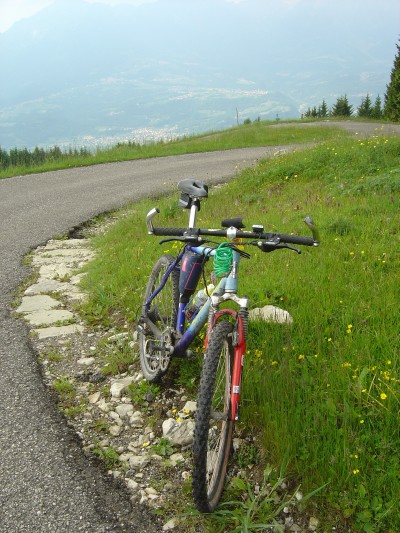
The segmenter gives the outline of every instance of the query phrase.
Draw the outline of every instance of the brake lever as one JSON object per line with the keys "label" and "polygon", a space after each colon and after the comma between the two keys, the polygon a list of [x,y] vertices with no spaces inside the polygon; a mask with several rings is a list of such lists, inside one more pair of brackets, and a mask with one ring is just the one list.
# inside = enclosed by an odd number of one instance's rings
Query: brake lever
{"label": "brake lever", "polygon": [[269,241],[259,241],[258,240],[257,245],[263,252],[268,253],[269,253],[278,249],[282,249],[286,248],[295,251],[296,253],[301,254],[301,249],[296,248],[286,243],[281,243],[278,238],[277,240]]}
{"label": "brake lever", "polygon": [[278,248],[286,248],[294,251],[298,254],[301,254],[302,252],[302,250],[298,248],[296,248],[288,244],[284,243],[283,243],[279,245],[278,244]]}

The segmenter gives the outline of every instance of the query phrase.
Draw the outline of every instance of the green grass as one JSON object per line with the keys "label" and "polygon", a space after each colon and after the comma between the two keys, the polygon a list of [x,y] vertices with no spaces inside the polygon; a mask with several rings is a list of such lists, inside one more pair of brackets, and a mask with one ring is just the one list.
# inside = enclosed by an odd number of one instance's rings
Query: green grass
{"label": "green grass", "polygon": [[127,143],[122,143],[107,149],[98,149],[94,154],[84,150],[82,154],[57,151],[57,157],[53,156],[55,150],[50,150],[48,159],[40,164],[32,166],[22,165],[0,168],[0,179],[2,178],[69,168],[104,163],[155,157],[178,155],[189,153],[223,150],[242,147],[263,146],[273,146],[281,144],[302,143],[311,143],[317,140],[326,140],[346,133],[328,125],[320,128],[309,128],[299,127],[295,122],[279,123],[285,127],[275,128],[276,123],[264,121],[246,125],[242,125],[226,130],[181,138],[170,142],[152,142],[143,144]]}
{"label": "green grass", "polygon": [[[304,249],[301,257],[287,250],[265,255],[251,247],[251,259],[241,264],[241,294],[249,294],[253,307],[272,303],[287,309],[295,319],[292,327],[254,322],[250,324],[243,388],[242,420],[247,426],[260,428],[269,463],[277,467],[288,457],[287,475],[301,484],[303,491],[309,493],[327,484],[310,502],[323,527],[344,526],[353,531],[400,531],[400,493],[399,434],[400,382],[398,355],[400,347],[398,319],[399,315],[400,141],[396,138],[373,137],[367,140],[334,139],[308,150],[260,162],[223,187],[212,189],[199,214],[198,224],[203,227],[216,227],[222,218],[242,215],[248,227],[253,223],[263,223],[266,230],[308,234],[301,220],[310,213],[320,228],[322,242],[320,248]],[[161,210],[156,225],[183,226],[187,221],[187,212],[176,209],[178,194],[171,198],[145,201],[133,207],[110,231],[94,240],[99,256],[90,265],[84,283],[90,294],[89,309],[98,321],[114,319],[134,325],[151,266],[161,252],[176,252],[176,246],[170,243],[159,246],[158,239],[145,234],[145,213],[156,204]]]}

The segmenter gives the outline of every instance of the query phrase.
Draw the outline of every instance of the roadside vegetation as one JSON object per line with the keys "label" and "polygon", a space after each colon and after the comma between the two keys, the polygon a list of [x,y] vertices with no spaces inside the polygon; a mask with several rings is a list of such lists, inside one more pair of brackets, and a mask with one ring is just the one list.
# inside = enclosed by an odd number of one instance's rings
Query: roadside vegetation
{"label": "roadside vegetation", "polygon": [[328,125],[316,133],[314,128],[307,129],[297,126],[298,121],[287,122],[283,128],[274,127],[278,122],[264,121],[251,122],[221,131],[194,136],[190,136],[168,141],[151,142],[143,144],[132,142],[120,143],[113,147],[91,151],[86,148],[71,148],[63,151],[57,146],[47,149],[37,147],[31,151],[26,148],[14,148],[8,151],[0,148],[0,179],[22,175],[104,163],[132,160],[143,158],[158,157],[210,151],[224,150],[257,146],[272,146],[281,144],[302,143],[311,143],[317,140],[327,140],[340,134],[346,134]]}
{"label": "roadside vegetation", "polygon": [[[400,384],[398,319],[400,295],[399,273],[400,181],[400,140],[379,135],[366,139],[333,137],[334,130],[312,130],[312,139],[304,128],[299,132],[295,126],[272,130],[273,144],[285,143],[278,135],[288,135],[287,142],[309,142],[320,134],[323,142],[312,148],[261,162],[255,167],[246,170],[226,185],[213,188],[199,215],[198,224],[203,227],[216,227],[223,218],[242,215],[248,228],[253,223],[263,223],[266,230],[308,234],[301,220],[310,213],[321,230],[320,248],[304,249],[301,256],[287,250],[266,254],[250,249],[251,259],[243,262],[240,293],[250,295],[252,307],[273,304],[288,310],[295,320],[293,326],[267,324],[257,321],[250,323],[243,389],[241,425],[253,434],[260,434],[260,450],[253,450],[261,469],[286,467],[285,477],[307,494],[321,488],[307,503],[309,512],[319,517],[321,530],[336,526],[336,531],[387,532],[400,530],[400,477],[398,420],[400,407]],[[93,323],[127,325],[134,330],[149,272],[155,259],[163,252],[174,253],[180,244],[169,243],[159,246],[158,238],[147,236],[145,221],[146,212],[156,204],[161,211],[154,225],[186,225],[187,213],[177,207],[178,193],[170,197],[143,201],[122,212],[108,231],[93,240],[99,256],[89,264],[84,284],[91,295],[82,312]],[[243,146],[260,131],[268,138],[264,125],[253,124],[220,134],[234,146]],[[236,520],[244,520],[238,507],[224,503],[214,520]],[[190,141],[197,146],[221,146],[216,134]],[[165,150],[172,147],[175,154],[180,142],[165,145]],[[262,514],[257,517],[260,524],[271,518]],[[214,523],[210,530],[224,531]],[[235,491],[235,502],[244,498]]]}

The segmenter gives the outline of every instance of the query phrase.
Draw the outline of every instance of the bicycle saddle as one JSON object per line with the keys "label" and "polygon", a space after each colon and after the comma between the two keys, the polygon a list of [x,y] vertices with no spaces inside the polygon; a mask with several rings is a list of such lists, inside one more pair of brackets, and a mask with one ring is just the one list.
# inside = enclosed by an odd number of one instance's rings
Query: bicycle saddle
{"label": "bicycle saddle", "polygon": [[186,194],[191,198],[208,198],[208,186],[199,180],[191,179],[186,179],[178,182],[178,188],[182,193]]}

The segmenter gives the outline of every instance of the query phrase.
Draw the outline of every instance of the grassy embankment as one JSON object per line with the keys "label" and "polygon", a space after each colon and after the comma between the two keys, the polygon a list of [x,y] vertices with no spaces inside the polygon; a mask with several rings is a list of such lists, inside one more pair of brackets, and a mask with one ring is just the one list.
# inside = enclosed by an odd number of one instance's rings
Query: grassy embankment
{"label": "grassy embankment", "polygon": [[[262,121],[249,125],[244,125],[219,132],[209,133],[180,139],[168,142],[151,142],[143,144],[122,143],[107,149],[99,149],[92,153],[87,150],[75,150],[63,152],[59,149],[55,148],[43,151],[42,156],[44,161],[40,163],[35,163],[35,157],[30,158],[24,150],[19,150],[20,154],[15,155],[16,164],[4,168],[0,160],[0,179],[14,176],[58,170],[68,168],[137,159],[201,152],[256,146],[267,146],[294,143],[306,143],[313,142],[316,137],[320,140],[328,139],[339,134],[337,129],[326,127],[315,133],[315,128],[298,128],[295,123],[285,123],[285,128],[270,128],[274,123]],[[24,163],[32,158],[32,163]],[[34,155],[35,150],[29,152]],[[17,161],[22,161],[21,165]]]}
{"label": "grassy embankment", "polygon": [[[212,190],[199,215],[198,224],[204,227],[215,227],[222,218],[242,214],[247,225],[262,222],[267,230],[308,234],[301,220],[309,213],[319,225],[322,243],[318,249],[304,249],[301,256],[286,250],[267,255],[251,249],[251,259],[242,263],[241,293],[251,296],[252,307],[273,304],[287,309],[295,319],[292,327],[255,322],[251,323],[243,389],[242,420],[245,427],[262,432],[265,461],[278,466],[288,457],[288,475],[302,483],[302,491],[307,492],[328,484],[311,502],[324,525],[345,525],[355,531],[400,531],[400,465],[398,455],[400,447],[399,416],[400,388],[398,319],[399,315],[400,141],[377,136],[366,140],[332,139],[312,149],[262,162],[256,168],[246,170],[230,184]],[[142,202],[95,242],[100,257],[90,265],[86,285],[92,295],[85,312],[94,320],[113,322],[117,318],[133,325],[139,311],[142,295],[152,263],[161,252],[173,249],[172,245],[159,246],[157,238],[146,236],[144,223],[146,211],[156,203],[152,200]],[[176,196],[156,201],[161,211],[157,221],[159,225],[181,226],[186,223],[187,213],[178,209]]]}

